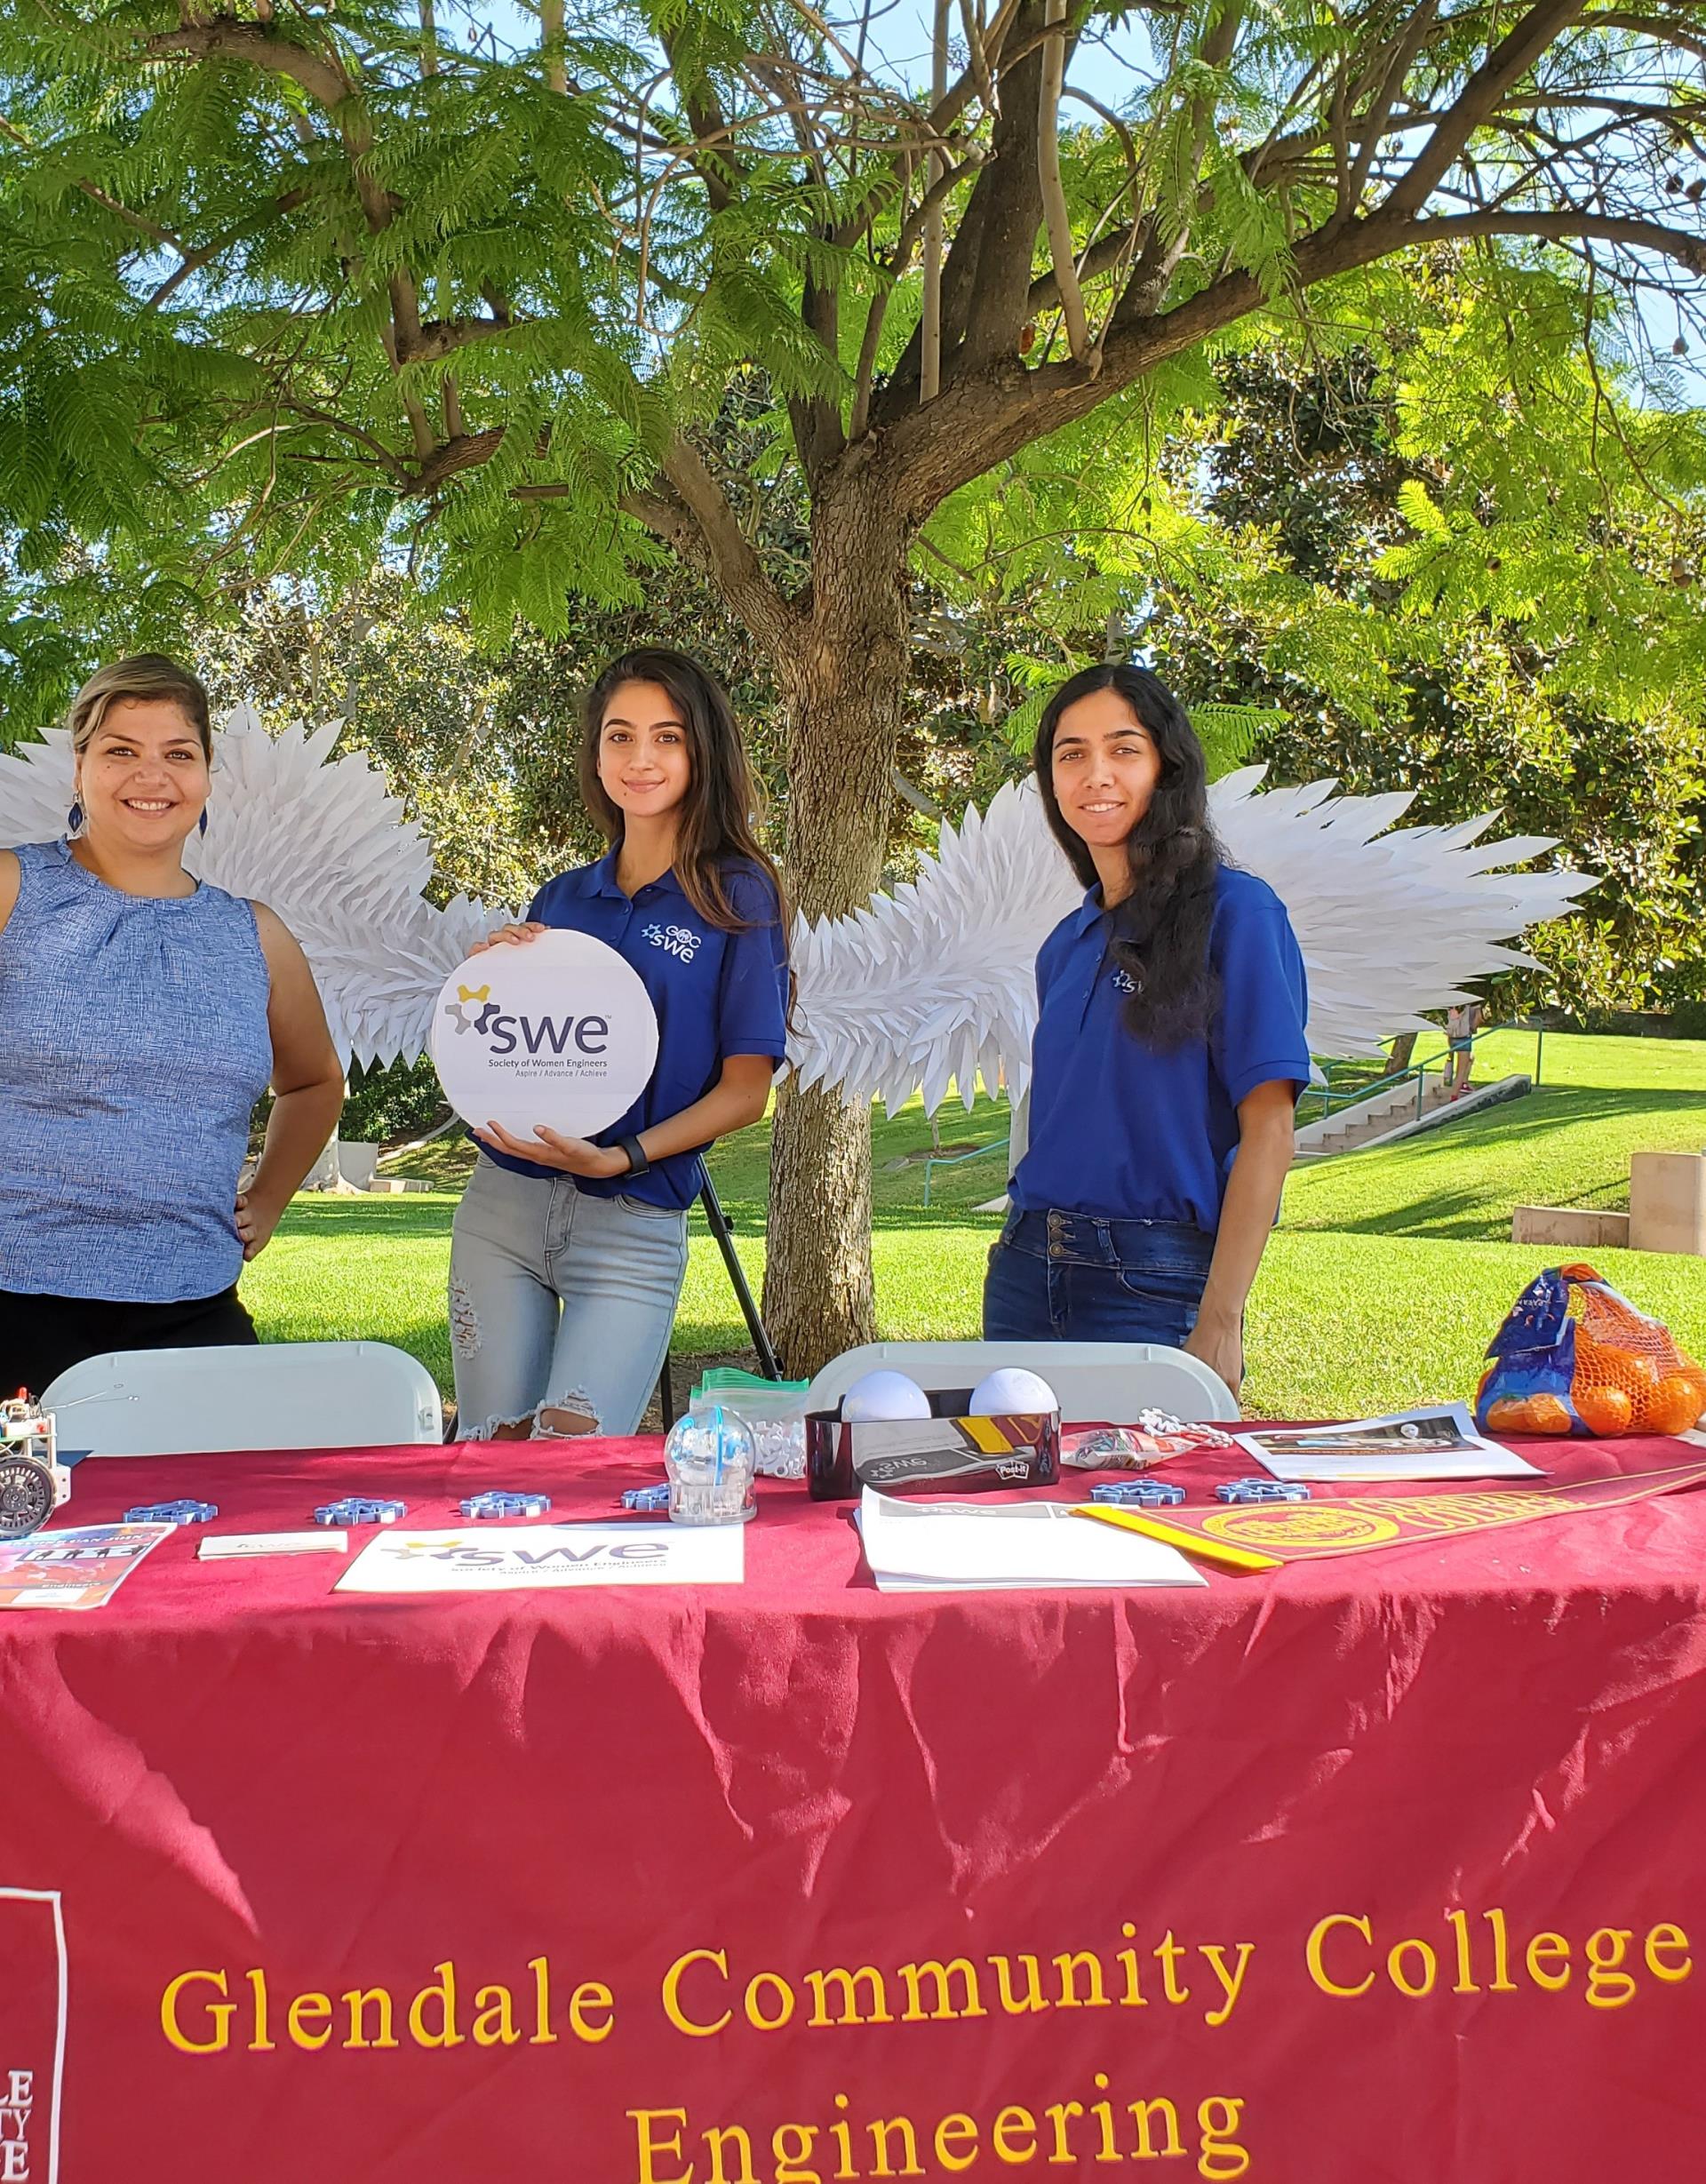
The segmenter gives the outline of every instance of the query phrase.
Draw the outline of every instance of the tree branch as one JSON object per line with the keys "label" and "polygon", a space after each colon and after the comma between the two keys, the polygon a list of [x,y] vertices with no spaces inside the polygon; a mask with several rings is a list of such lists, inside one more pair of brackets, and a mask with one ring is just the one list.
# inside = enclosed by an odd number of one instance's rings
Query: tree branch
{"label": "tree branch", "polygon": [[1538,0],[1503,39],[1469,78],[1458,97],[1381,208],[1382,213],[1409,216],[1419,212],[1429,195],[1466,146],[1474,131],[1490,116],[1505,93],[1536,65],[1556,37],[1582,14],[1586,0]]}
{"label": "tree branch", "polygon": [[[1252,275],[1229,272],[1172,310],[1123,321],[1105,337],[1102,377],[1095,382],[1075,363],[1056,363],[1027,370],[1015,359],[976,379],[968,374],[945,389],[937,406],[894,418],[886,427],[880,456],[884,491],[912,523],[921,522],[947,495],[1038,439],[1079,419],[1117,390],[1262,307],[1262,292]],[[1582,211],[1548,214],[1510,211],[1426,219],[1391,217],[1384,211],[1368,219],[1331,223],[1300,241],[1293,255],[1294,280],[1300,291],[1404,251],[1491,235],[1524,235],[1562,243],[1598,240],[1664,254],[1706,276],[1706,240],[1652,223]]]}
{"label": "tree branch", "polygon": [[679,432],[673,435],[661,464],[668,483],[691,517],[704,546],[704,567],[730,608],[762,643],[779,655],[785,652],[800,633],[801,618],[767,576],[753,545],[742,530],[727,498],[690,441]]}
{"label": "tree branch", "polygon": [[1362,123],[1362,139],[1352,163],[1343,208],[1347,218],[1357,214],[1373,162],[1410,68],[1437,21],[1439,0],[1421,0],[1392,53],[1374,103]]}
{"label": "tree branch", "polygon": [[1665,256],[1686,267],[1691,273],[1706,279],[1706,235],[1695,236],[1637,219],[1577,212],[1553,213],[1502,211],[1439,217],[1412,222],[1407,242],[1420,246],[1459,239],[1499,235],[1559,242],[1602,241]]}
{"label": "tree branch", "polygon": [[1058,116],[1064,76],[1066,0],[1046,0],[1045,26],[1052,34],[1044,50],[1040,87],[1037,139],[1038,179],[1056,285],[1059,292],[1071,355],[1075,362],[1096,371],[1100,358],[1093,355],[1083,298],[1075,265],[1072,224],[1059,165]]}
{"label": "tree branch", "polygon": [[[136,211],[87,179],[76,178],[73,186],[87,198],[155,243],[184,254],[184,245],[173,233],[145,215]],[[29,137],[4,116],[0,115],[0,134],[25,150],[40,156],[40,148]]]}
{"label": "tree branch", "polygon": [[355,84],[339,61],[317,55],[278,35],[275,28],[242,22],[229,17],[217,17],[211,22],[186,24],[176,31],[159,33],[145,41],[144,53],[151,58],[195,60],[213,57],[237,58],[258,68],[288,77],[330,113],[355,92]]}
{"label": "tree branch", "polygon": [[965,162],[944,173],[904,221],[894,250],[883,270],[886,277],[867,314],[857,371],[849,440],[861,439],[868,427],[875,365],[887,311],[895,285],[905,275],[931,213],[967,176],[983,163],[982,147],[974,147]]}

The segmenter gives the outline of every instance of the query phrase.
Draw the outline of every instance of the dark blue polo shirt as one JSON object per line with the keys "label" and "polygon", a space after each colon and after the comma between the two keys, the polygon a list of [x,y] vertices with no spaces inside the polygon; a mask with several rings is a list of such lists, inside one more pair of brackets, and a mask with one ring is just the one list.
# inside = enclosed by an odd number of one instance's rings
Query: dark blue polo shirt
{"label": "dark blue polo shirt", "polygon": [[[788,966],[776,892],[767,875],[747,864],[725,867],[725,884],[737,915],[751,921],[749,929],[736,933],[708,924],[690,903],[673,869],[628,897],[617,884],[614,849],[595,864],[557,876],[538,891],[527,913],[528,920],[586,934],[614,948],[641,976],[658,1016],[659,1043],[656,1066],[645,1089],[626,1115],[592,1142],[610,1146],[691,1105],[713,1088],[729,1056],[762,1055],[779,1064],[785,1052]],[[642,1177],[575,1178],[578,1188],[593,1196],[629,1196],[660,1207],[686,1208],[697,1198],[703,1181],[699,1152],[687,1152],[657,1161]],[[485,1156],[517,1173],[554,1179],[563,1172],[484,1148]]]}
{"label": "dark blue polo shirt", "polygon": [[1238,1104],[1264,1081],[1289,1080],[1295,1095],[1309,1080],[1306,984],[1302,957],[1284,907],[1269,885],[1251,873],[1221,867],[1208,949],[1223,994],[1207,1040],[1158,1052],[1128,1029],[1121,1017],[1127,981],[1108,951],[1108,922],[1096,889],[1048,936],[1038,959],[1039,1020],[1033,1040],[1029,1147],[1009,1186],[1013,1206],[1024,1211],[1058,1209],[1105,1218],[1160,1220],[1216,1231],[1225,1184],[1239,1143]]}

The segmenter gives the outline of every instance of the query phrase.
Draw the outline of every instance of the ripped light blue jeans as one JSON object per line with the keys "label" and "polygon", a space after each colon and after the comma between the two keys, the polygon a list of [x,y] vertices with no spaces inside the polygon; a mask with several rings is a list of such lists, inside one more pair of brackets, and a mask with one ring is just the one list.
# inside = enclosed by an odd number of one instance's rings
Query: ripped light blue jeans
{"label": "ripped light blue jeans", "polygon": [[454,1217],[448,1303],[460,1439],[488,1438],[497,1427],[531,1429],[535,1438],[584,1433],[625,1436],[636,1431],[666,1357],[687,1262],[687,1213],[627,1198],[584,1194],[568,1175],[547,1181],[504,1169],[482,1155]]}

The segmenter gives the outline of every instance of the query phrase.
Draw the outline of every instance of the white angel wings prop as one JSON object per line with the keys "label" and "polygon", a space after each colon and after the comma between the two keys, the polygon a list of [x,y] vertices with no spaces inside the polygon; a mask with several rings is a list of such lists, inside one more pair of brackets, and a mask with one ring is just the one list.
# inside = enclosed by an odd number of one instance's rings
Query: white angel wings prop
{"label": "white angel wings prop", "polygon": [[[432,1003],[442,982],[476,941],[514,913],[458,896],[443,910],[426,901],[421,892],[434,875],[432,848],[363,753],[332,755],[339,729],[291,727],[273,737],[246,705],[219,723],[208,832],[188,840],[184,863],[196,876],[233,894],[268,904],[301,944],[312,967],[340,1056],[369,1064],[414,1059],[426,1049]],[[0,756],[0,844],[62,837],[72,794],[73,764],[68,730],[57,729],[44,741]]]}
{"label": "white angel wings prop", "polygon": [[[929,1113],[955,1084],[969,1108],[979,1076],[993,1089],[1000,1072],[1016,1101],[1028,1086],[1036,954],[1051,928],[1082,899],[1079,884],[1048,832],[1035,783],[1003,786],[981,816],[972,809],[959,830],[943,825],[940,849],[913,881],[849,916],[795,930],[801,1027],[788,1056],[805,1082],[841,1086],[850,1100],[881,1095],[891,1108],[920,1087]],[[1389,831],[1412,801],[1407,793],[1336,797],[1333,781],[1256,793],[1266,769],[1258,765],[1225,776],[1209,789],[1212,819],[1232,861],[1267,881],[1287,906],[1308,972],[1310,1050],[1323,1056],[1369,1052],[1397,1032],[1429,1028],[1415,1012],[1469,999],[1459,982],[1533,960],[1500,943],[1566,911],[1595,878],[1574,872],[1504,874],[1495,868],[1538,857],[1552,841],[1525,836],[1480,842],[1495,813],[1455,825]]]}
{"label": "white angel wings prop", "polygon": [[[1019,1096],[1028,1082],[1037,951],[1050,929],[1080,898],[1077,883],[1048,832],[1034,784],[1008,785],[957,830],[946,825],[918,878],[846,918],[797,924],[793,941],[800,1002],[787,1059],[805,1083],[839,1086],[851,1101],[881,1095],[892,1108],[919,1088],[932,1112],[954,1084],[969,1107],[979,1077]],[[1461,1000],[1460,981],[1531,960],[1503,945],[1535,922],[1563,914],[1593,877],[1569,872],[1502,873],[1552,845],[1532,836],[1482,842],[1495,814],[1452,826],[1395,829],[1407,795],[1335,796],[1333,782],[1256,793],[1264,769],[1246,768],[1210,790],[1213,819],[1233,861],[1268,881],[1287,905],[1308,968],[1311,1050],[1324,1056],[1363,1052],[1419,1022],[1415,1011]],[[304,946],[341,1054],[368,1065],[425,1052],[434,998],[471,944],[514,913],[460,896],[442,910],[423,897],[433,872],[431,847],[363,753],[334,754],[337,729],[267,731],[245,705],[220,724],[208,835],[189,841],[185,864],[211,884],[270,904]],[[60,730],[0,759],[0,845],[60,837],[73,792],[69,734]]]}

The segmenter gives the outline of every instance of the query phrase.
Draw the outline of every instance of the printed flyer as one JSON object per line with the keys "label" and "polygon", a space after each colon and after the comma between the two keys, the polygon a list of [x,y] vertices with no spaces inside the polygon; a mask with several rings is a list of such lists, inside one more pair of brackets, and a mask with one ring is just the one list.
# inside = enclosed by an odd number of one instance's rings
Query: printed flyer
{"label": "printed flyer", "polygon": [[0,1543],[0,1608],[94,1609],[105,1605],[133,1567],[175,1529],[171,1525],[116,1523],[38,1533],[24,1540]]}

